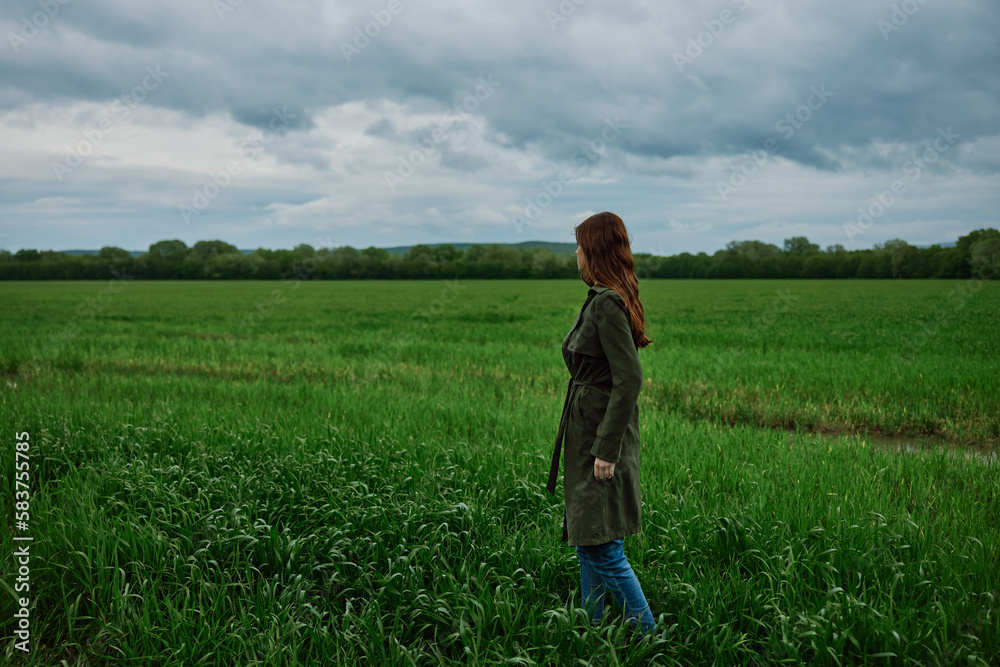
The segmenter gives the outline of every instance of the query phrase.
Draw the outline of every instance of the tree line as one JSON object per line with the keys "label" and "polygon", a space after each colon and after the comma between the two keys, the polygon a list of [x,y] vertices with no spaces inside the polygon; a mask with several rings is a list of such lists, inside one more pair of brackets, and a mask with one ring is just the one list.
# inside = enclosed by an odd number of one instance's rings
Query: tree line
{"label": "tree line", "polygon": [[[71,255],[62,252],[25,249],[12,253],[0,249],[0,280],[51,280],[104,279],[116,274],[142,279],[523,279],[578,278],[575,254],[497,244],[473,244],[464,251],[449,245],[416,245],[400,256],[374,246],[361,250],[348,246],[317,249],[303,243],[290,250],[258,249],[248,254],[223,241],[200,241],[189,247],[179,239],[155,242],[138,258],[118,247],[105,246],[95,255]],[[782,248],[759,241],[734,241],[712,255],[683,253],[667,257],[635,253],[636,273],[640,278],[701,279],[805,278],[820,279],[896,279],[995,277],[1000,255],[1000,232],[991,228],[978,230],[960,238],[953,247],[915,247],[898,238],[865,250],[847,250],[837,244],[822,250],[803,236],[786,239]]]}

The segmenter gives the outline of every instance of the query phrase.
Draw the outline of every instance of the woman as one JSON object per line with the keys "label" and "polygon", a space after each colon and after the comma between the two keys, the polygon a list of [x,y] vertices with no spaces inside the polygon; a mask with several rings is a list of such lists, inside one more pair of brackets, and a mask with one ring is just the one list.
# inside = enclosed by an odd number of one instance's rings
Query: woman
{"label": "woman", "polygon": [[637,350],[649,344],[627,231],[621,218],[607,211],[590,217],[576,227],[577,259],[582,279],[590,288],[585,304],[562,346],[562,355],[571,375],[560,422],[547,489],[554,494],[560,455],[563,450],[565,503],[563,539],[576,548],[581,568],[581,596],[594,626],[603,618],[605,591],[609,589],[633,629],[638,623],[646,633],[655,623],[641,588],[625,556],[623,537],[639,532],[641,516],[640,481],[640,439],[637,401],[643,378]]}

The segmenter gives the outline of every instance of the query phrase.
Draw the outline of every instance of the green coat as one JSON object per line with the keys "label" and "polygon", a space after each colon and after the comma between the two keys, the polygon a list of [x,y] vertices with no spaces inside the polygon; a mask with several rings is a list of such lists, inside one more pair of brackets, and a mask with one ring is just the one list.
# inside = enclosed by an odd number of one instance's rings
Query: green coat
{"label": "green coat", "polygon": [[[565,504],[563,537],[571,546],[600,544],[639,532],[641,522],[639,418],[637,400],[642,384],[642,372],[627,310],[623,298],[611,288],[593,286],[576,322],[562,344],[563,358],[571,375],[560,421],[547,489],[554,494],[561,452],[564,460],[564,482]],[[593,472],[595,457],[616,463],[613,477],[607,481],[596,481]]]}

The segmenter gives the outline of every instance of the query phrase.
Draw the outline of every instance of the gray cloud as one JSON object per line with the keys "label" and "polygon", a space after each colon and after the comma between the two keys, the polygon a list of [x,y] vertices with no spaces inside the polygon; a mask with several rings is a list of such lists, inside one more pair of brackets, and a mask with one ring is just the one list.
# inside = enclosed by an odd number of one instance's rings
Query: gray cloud
{"label": "gray cloud", "polygon": [[[402,10],[391,16],[381,0],[343,7],[319,0],[288,4],[243,2],[220,16],[212,3],[190,0],[133,3],[121,0],[68,3],[33,32],[25,27],[40,10],[37,2],[14,0],[0,6],[0,27],[7,39],[0,51],[0,114],[5,132],[22,139],[17,163],[33,165],[26,177],[8,156],[0,178],[0,204],[17,236],[30,240],[31,198],[75,197],[82,202],[81,218],[100,219],[108,198],[124,188],[156,190],[144,212],[152,218],[170,218],[163,191],[179,201],[204,173],[223,166],[233,147],[208,147],[209,139],[268,130],[277,107],[293,117],[273,128],[276,138],[248,168],[287,170],[282,176],[239,176],[210,214],[218,218],[261,215],[267,204],[290,204],[336,196],[338,187],[363,196],[355,216],[407,218],[426,210],[427,230],[479,228],[499,240],[524,240],[485,212],[475,221],[460,200],[472,177],[481,183],[483,201],[498,211],[517,210],[545,178],[571,166],[578,151],[599,137],[607,119],[621,117],[629,128],[588,165],[603,179],[595,190],[570,186],[544,214],[560,224],[581,210],[610,208],[589,200],[598,192],[608,201],[627,182],[636,214],[651,238],[667,238],[672,230],[700,230],[694,218],[667,223],[661,210],[664,184],[674,187],[679,210],[704,210],[730,166],[771,139],[781,144],[774,160],[792,167],[768,165],[739,193],[741,198],[777,179],[805,178],[813,187],[836,187],[821,177],[881,183],[947,126],[962,136],[959,144],[928,168],[924,187],[940,187],[957,178],[974,206],[968,220],[989,218],[997,200],[984,186],[997,169],[1000,45],[1000,8],[993,2],[841,4],[754,0],[620,4],[590,0],[565,16],[557,2],[400,3]],[[170,75],[65,184],[52,179],[49,163],[99,121],[93,106],[107,107],[140,85],[148,66],[159,67]],[[403,186],[387,205],[384,173],[439,126],[448,136],[408,183],[433,184],[431,200],[414,201]],[[756,201],[743,222],[712,221],[715,230],[760,229],[774,219],[774,205]],[[448,111],[473,96],[481,76],[502,84],[458,119],[444,120]],[[842,222],[835,212],[815,210],[803,197],[797,219],[834,228]],[[147,147],[128,152],[146,133],[176,134],[176,142],[149,138]],[[33,119],[39,108],[53,110],[53,120]],[[830,91],[820,104],[815,90]],[[295,196],[293,182],[309,196]]]}

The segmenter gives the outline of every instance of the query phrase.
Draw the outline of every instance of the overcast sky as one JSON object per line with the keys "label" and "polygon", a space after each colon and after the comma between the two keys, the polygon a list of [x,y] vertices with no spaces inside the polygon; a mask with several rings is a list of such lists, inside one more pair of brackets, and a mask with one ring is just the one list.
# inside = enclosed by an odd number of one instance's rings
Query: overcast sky
{"label": "overcast sky", "polygon": [[817,244],[862,248],[897,237],[915,244],[947,243],[974,229],[1000,226],[1000,4],[993,0],[831,2],[749,0],[616,2],[592,0],[423,1],[216,0],[2,0],[0,19],[4,41],[0,48],[0,248],[73,249],[113,245],[139,251],[160,240],[224,240],[243,248],[387,246],[419,243],[573,241],[572,228],[591,213],[610,209],[626,221],[635,253],[713,252],[733,240],[756,239],[777,244],[803,234]]}

